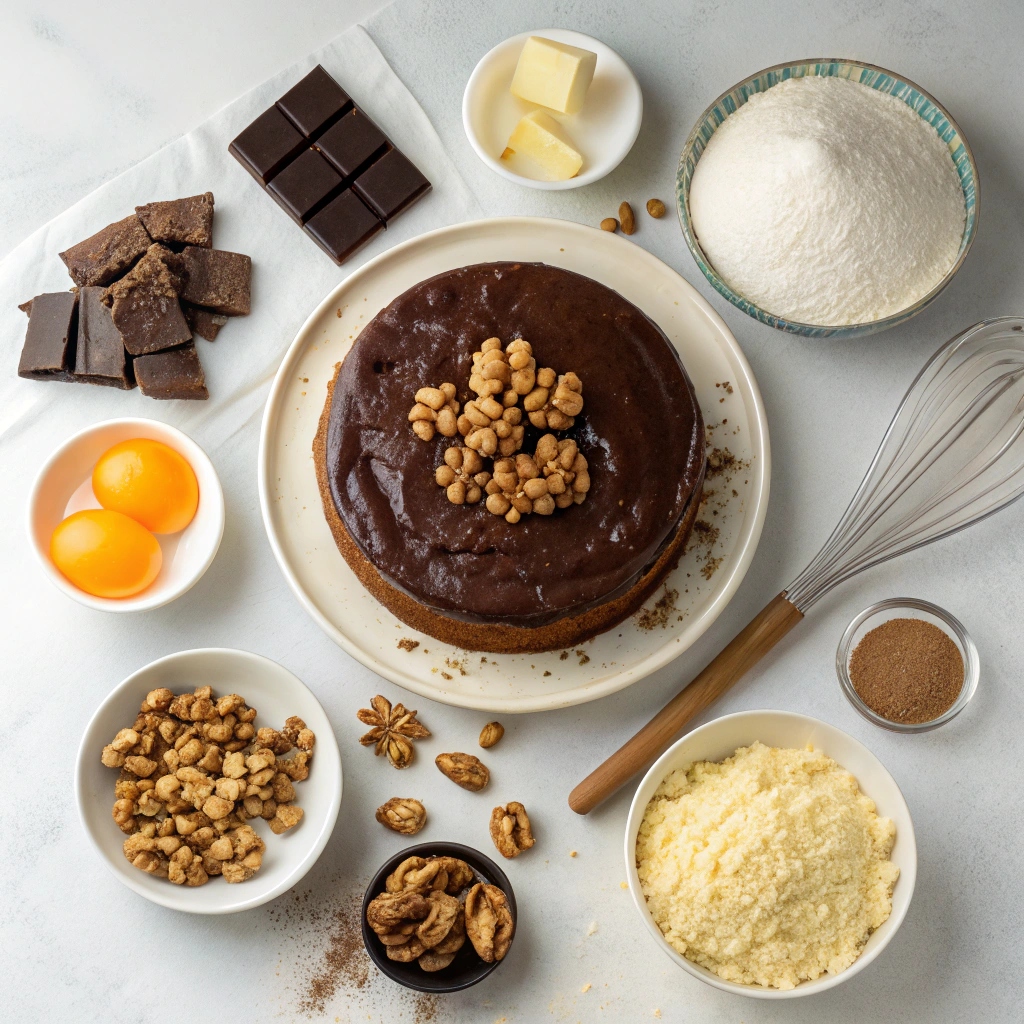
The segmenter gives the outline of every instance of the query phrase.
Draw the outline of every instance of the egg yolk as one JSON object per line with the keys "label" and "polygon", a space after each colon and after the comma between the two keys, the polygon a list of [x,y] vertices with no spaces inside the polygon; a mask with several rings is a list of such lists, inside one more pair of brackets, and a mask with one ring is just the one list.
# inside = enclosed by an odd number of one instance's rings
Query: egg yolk
{"label": "egg yolk", "polygon": [[165,444],[149,439],[138,438],[119,443],[103,453],[93,470],[92,485],[95,496],[103,508],[128,515],[154,533],[163,534],[177,533],[187,527],[196,513],[199,497],[198,483],[193,469],[183,456]]}
{"label": "egg yolk", "polygon": [[50,550],[51,559],[62,574],[76,586],[90,595],[105,598],[126,598],[141,592],[153,582],[160,570],[162,562],[162,551],[155,536],[133,519],[119,512],[102,509],[89,509],[72,514],[59,524],[51,537]]}

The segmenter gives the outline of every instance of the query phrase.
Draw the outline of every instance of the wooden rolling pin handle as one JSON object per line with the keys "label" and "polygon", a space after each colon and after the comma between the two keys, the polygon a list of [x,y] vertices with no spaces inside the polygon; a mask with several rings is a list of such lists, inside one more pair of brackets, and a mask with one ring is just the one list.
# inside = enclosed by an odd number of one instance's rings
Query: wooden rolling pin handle
{"label": "wooden rolling pin handle", "polygon": [[646,725],[575,788],[569,796],[569,805],[577,814],[586,814],[618,789],[659,755],[690,720],[716,700],[762,658],[803,618],[803,613],[781,592],[681,691]]}

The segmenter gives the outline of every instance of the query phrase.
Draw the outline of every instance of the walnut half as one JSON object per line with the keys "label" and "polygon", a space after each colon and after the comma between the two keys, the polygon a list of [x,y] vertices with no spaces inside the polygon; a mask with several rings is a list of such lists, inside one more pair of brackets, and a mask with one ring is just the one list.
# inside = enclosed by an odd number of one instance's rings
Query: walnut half
{"label": "walnut half", "polygon": [[531,848],[536,844],[532,834],[531,825],[524,805],[518,802],[511,802],[504,807],[495,807],[492,812],[490,822],[490,833],[495,846],[503,856],[510,859]]}
{"label": "walnut half", "polygon": [[503,960],[511,944],[515,926],[505,893],[496,886],[478,882],[468,893],[465,903],[465,917],[467,934],[478,955],[487,963]]}
{"label": "walnut half", "polygon": [[489,770],[476,756],[458,752],[439,754],[435,759],[435,764],[444,775],[461,787],[476,793],[486,787],[489,782]]}
{"label": "walnut half", "polygon": [[427,819],[427,814],[423,805],[420,801],[410,798],[395,798],[390,799],[378,808],[375,816],[377,821],[394,831],[406,835],[412,835],[417,833],[425,826]]}

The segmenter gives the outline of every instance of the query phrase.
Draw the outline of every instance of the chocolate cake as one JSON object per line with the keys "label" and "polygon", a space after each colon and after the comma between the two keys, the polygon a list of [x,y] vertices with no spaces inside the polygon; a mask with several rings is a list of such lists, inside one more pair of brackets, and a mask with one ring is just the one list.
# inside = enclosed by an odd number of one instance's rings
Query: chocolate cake
{"label": "chocolate cake", "polygon": [[[694,390],[673,346],[652,321],[616,292],[584,276],[542,264],[498,263],[470,266],[441,274],[407,290],[365,326],[332,380],[313,449],[324,510],[340,551],[365,587],[400,619],[424,632],[465,649],[513,653],[570,647],[614,626],[639,608],[679,559],[697,514],[705,467],[704,425]],[[483,504],[453,504],[434,480],[447,448],[465,441],[438,433],[426,442],[410,429],[409,411],[419,388],[454,381],[460,406],[475,397],[465,386],[483,341],[529,340],[539,365],[577,374],[583,383],[584,410],[558,438],[574,439],[589,468],[590,488],[581,503],[510,522]],[[525,421],[524,452],[533,451],[542,432]]]}

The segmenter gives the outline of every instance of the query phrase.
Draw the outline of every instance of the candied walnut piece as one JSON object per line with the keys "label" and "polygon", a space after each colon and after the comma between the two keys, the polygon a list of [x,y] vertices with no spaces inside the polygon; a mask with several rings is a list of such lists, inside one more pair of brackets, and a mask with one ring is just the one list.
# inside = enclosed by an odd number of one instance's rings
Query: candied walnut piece
{"label": "candied walnut piece", "polygon": [[447,437],[454,437],[457,432],[457,419],[460,407],[456,399],[456,389],[454,384],[444,383],[437,388],[423,387],[416,392],[414,405],[410,410],[408,418],[413,430],[420,439],[426,441],[433,440],[436,431]]}
{"label": "candied walnut piece", "polygon": [[435,949],[432,950],[428,949],[418,957],[418,961],[419,965],[424,971],[433,972],[441,970],[449,966],[454,959],[455,953],[443,953],[439,952]]}
{"label": "candied walnut piece", "polygon": [[477,883],[467,895],[465,905],[465,917],[467,934],[478,955],[486,962],[500,961],[506,955],[514,933],[514,924],[505,894],[498,887],[484,883]]}
{"label": "candied walnut piece", "polygon": [[481,731],[479,739],[479,745],[483,748],[490,748],[497,744],[502,738],[504,734],[504,728],[500,722],[494,721],[485,725]]}
{"label": "candied walnut piece", "polygon": [[511,802],[504,807],[495,807],[492,812],[490,822],[490,834],[495,846],[503,856],[510,859],[533,847],[535,843],[527,813],[522,803]]}
{"label": "candied walnut piece", "polygon": [[445,489],[446,496],[452,504],[472,504],[479,501],[483,495],[483,489],[491,480],[491,474],[484,470],[483,456],[471,449],[454,446],[446,450],[443,457],[444,464],[435,470],[435,480],[436,484]]}
{"label": "candied walnut piece", "polygon": [[485,788],[489,781],[489,772],[485,765],[475,756],[463,753],[454,752],[440,754],[435,759],[435,764],[444,775],[461,787],[470,791],[477,792]]}
{"label": "candied walnut piece", "polygon": [[141,778],[148,778],[156,770],[157,766],[156,762],[145,757],[136,755],[126,757],[124,761],[124,766],[126,770]]}
{"label": "candied walnut piece", "polygon": [[460,901],[456,918],[444,939],[433,948],[433,952],[441,954],[454,953],[461,949],[466,940],[465,914],[463,905]]}
{"label": "candied walnut piece", "polygon": [[458,916],[461,906],[459,900],[441,891],[432,891],[427,896],[432,908],[416,929],[416,934],[427,950],[435,947],[445,939],[451,930]]}
{"label": "candied walnut piece", "polygon": [[442,856],[430,859],[439,862],[448,875],[448,881],[445,892],[455,896],[474,883],[475,877],[473,870],[466,862],[458,858],[447,856]]}
{"label": "candied walnut piece", "polygon": [[392,960],[403,962],[410,962],[415,960],[425,952],[426,948],[418,938],[414,936],[408,942],[398,945],[388,945],[386,951],[388,958]]}
{"label": "candied walnut piece", "polygon": [[394,831],[406,835],[412,835],[417,833],[425,826],[427,818],[426,810],[420,801],[410,798],[395,798],[390,799],[378,808],[375,816],[377,821]]}
{"label": "candied walnut piece", "polygon": [[359,739],[363,746],[375,744],[375,755],[386,754],[389,761],[396,768],[401,769],[411,764],[414,756],[412,740],[430,737],[430,731],[416,719],[417,711],[407,710],[401,702],[393,706],[380,694],[371,699],[371,709],[360,709],[357,714],[360,721],[373,727]]}
{"label": "candied walnut piece", "polygon": [[304,813],[300,807],[288,804],[277,805],[275,816],[270,820],[271,831],[278,835],[296,826],[302,818]]}
{"label": "candied walnut piece", "polygon": [[403,892],[384,892],[373,899],[367,907],[367,922],[377,934],[382,935],[390,932],[410,921],[417,922],[426,918],[431,911],[432,905],[423,895],[410,891]]}
{"label": "candied walnut piece", "polygon": [[404,891],[427,892],[433,890],[444,890],[448,884],[448,874],[440,860],[435,858],[427,859],[414,856],[402,861],[386,879],[386,891],[393,893],[399,893]]}

